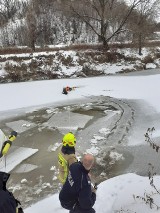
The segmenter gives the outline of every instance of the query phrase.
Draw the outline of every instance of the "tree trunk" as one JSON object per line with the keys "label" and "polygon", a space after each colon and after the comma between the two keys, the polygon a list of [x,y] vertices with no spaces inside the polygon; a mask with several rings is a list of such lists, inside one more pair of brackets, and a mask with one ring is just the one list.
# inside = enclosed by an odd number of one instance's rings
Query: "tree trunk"
{"label": "tree trunk", "polygon": [[31,44],[31,48],[34,53],[35,51],[35,43],[34,39],[32,39]]}
{"label": "tree trunk", "polygon": [[103,37],[103,47],[105,50],[109,50],[109,47],[108,42],[107,42],[105,37]]}
{"label": "tree trunk", "polygon": [[138,40],[139,54],[140,55],[142,55],[142,35],[143,34],[139,33]]}
{"label": "tree trunk", "polygon": [[105,37],[101,35],[99,35],[98,40],[100,42],[102,42],[103,46],[104,49],[109,50],[108,42],[107,42]]}

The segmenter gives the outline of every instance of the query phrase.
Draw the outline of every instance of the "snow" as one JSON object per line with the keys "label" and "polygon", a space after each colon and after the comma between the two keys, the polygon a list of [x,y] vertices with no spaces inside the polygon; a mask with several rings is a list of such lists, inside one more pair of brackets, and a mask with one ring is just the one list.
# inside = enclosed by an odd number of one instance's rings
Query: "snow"
{"label": "snow", "polygon": [[[27,53],[17,54],[21,61],[21,63],[16,61],[13,58],[16,56],[13,54],[0,55],[0,57],[5,60],[0,64],[0,76],[5,76],[9,73],[7,69],[8,65],[13,67],[16,66],[21,67],[22,62],[26,67],[30,67],[31,61],[44,62],[38,66],[39,71],[45,71],[49,70],[53,73],[58,75],[58,78],[62,78],[65,76],[73,78],[79,76],[85,76],[86,72],[88,76],[91,75],[92,71],[99,73],[103,73],[107,75],[112,75],[116,73],[125,72],[135,71],[140,69],[144,69],[145,66],[147,70],[148,69],[152,69],[160,67],[160,63],[156,56],[159,52],[159,47],[154,48],[156,49],[150,48],[143,48],[142,53],[144,54],[139,56],[137,48],[124,48],[122,49],[116,48],[116,50],[112,49],[112,53],[119,53],[123,55],[125,59],[120,59],[115,63],[104,62],[102,61],[99,62],[92,58],[87,56],[87,51],[85,52],[70,50],[60,50],[56,51],[36,52],[31,54]],[[50,56],[53,58],[51,65],[47,65],[44,63],[46,57]],[[152,57],[154,63],[148,63],[144,59],[147,57]],[[67,67],[65,61],[69,61]],[[132,60],[127,60],[127,58],[132,58]],[[84,63],[80,62],[84,60]],[[20,58],[25,58],[24,60]]]}
{"label": "snow", "polygon": [[[98,185],[97,195],[97,199],[94,207],[97,213],[102,213],[125,212],[136,212],[141,213],[160,212],[154,206],[151,210],[148,205],[143,202],[139,199],[134,199],[133,196],[139,196],[144,197],[144,192],[148,193],[155,192],[149,183],[149,179],[146,177],[141,177],[135,174],[129,174],[118,176],[103,182]],[[62,208],[59,203],[58,194],[49,197],[25,210],[26,213],[30,213],[35,212],[33,213],[43,212],[47,209],[47,213],[57,212],[58,213],[67,213],[68,211]],[[154,179],[154,184],[160,188],[160,177],[157,175]],[[155,193],[153,196],[156,204],[159,205],[159,199],[157,200],[158,195]],[[124,211],[119,211],[122,209]]]}
{"label": "snow", "polygon": [[[153,109],[160,113],[160,95],[159,90],[160,74],[156,75],[130,76],[113,76],[99,77],[80,79],[71,79],[55,80],[20,83],[13,83],[0,85],[0,101],[1,99],[0,108],[1,114],[7,116],[9,110],[21,110],[28,111],[48,105],[56,105],[63,103],[67,103],[73,100],[80,100],[92,96],[111,96],[117,98],[122,98],[138,100],[142,100],[154,108]],[[143,197],[145,192],[151,194],[153,193],[152,197],[157,205],[160,203],[160,198],[152,187],[150,186],[148,177],[143,177],[129,173],[130,174],[121,175],[102,182],[98,187],[97,194],[97,200],[94,207],[97,213],[129,212],[137,212],[141,213],[156,212],[160,212],[155,207],[152,209],[146,204],[139,199],[134,199],[133,195],[138,196],[138,195]],[[58,198],[58,194],[55,194],[33,205],[25,210],[26,213],[44,213],[47,208],[47,213],[55,212],[60,213],[69,212],[61,207]],[[84,85],[82,87],[78,88],[66,95],[62,95],[62,88],[67,85],[72,86]],[[94,145],[95,142],[99,143],[103,138],[98,137],[95,135],[92,141],[93,145],[89,151],[94,153],[95,156],[98,152],[98,150]],[[160,176],[154,176],[154,182],[157,188],[160,188]],[[118,158],[124,158],[117,153],[111,153],[111,157],[116,160]],[[98,131],[104,135],[109,132],[109,129],[102,128]],[[159,136],[159,132],[155,134]],[[47,112],[51,114],[51,111]]]}
{"label": "snow", "polygon": [[100,148],[96,147],[97,146],[92,146],[91,148],[86,150],[86,153],[89,153],[93,155],[94,156],[98,155]]}
{"label": "snow", "polygon": [[[43,202],[40,202],[35,205],[34,204],[31,208],[25,209],[25,213],[31,213],[46,212],[46,207],[47,209],[47,213],[54,213],[52,212],[61,213],[68,213],[68,210],[63,209],[60,205],[59,203],[58,194],[54,194],[56,195],[50,196],[50,197],[43,200]],[[51,204],[53,204],[53,208],[49,208],[51,207]]]}
{"label": "snow", "polygon": [[116,152],[111,151],[109,156],[115,161],[117,161],[121,159],[123,160],[124,159],[123,155]]}
{"label": "snow", "polygon": [[154,68],[152,69],[156,68],[156,65],[152,63],[148,63],[147,65],[146,63],[146,69],[151,69]]}
{"label": "snow", "polygon": [[[68,102],[74,99],[81,99],[87,96],[100,96],[98,95],[111,96],[116,98],[137,99],[141,99],[147,101],[151,106],[152,104],[159,113],[160,109],[159,104],[160,94],[157,88],[159,89],[160,75],[154,75],[150,76],[117,76],[97,77],[81,79],[64,79],[58,80],[40,81],[32,82],[18,83],[4,84],[0,85],[1,94],[0,95],[0,100],[3,100],[0,105],[0,111],[4,111],[14,109],[30,107],[33,108],[36,106],[43,106],[56,104],[59,102]],[[74,86],[82,85],[83,83],[84,87],[77,88],[75,91],[71,91],[69,95],[62,95],[62,88],[67,85]],[[15,97],[16,99],[21,101],[15,101]]]}
{"label": "snow", "polygon": [[[133,195],[138,196],[138,195],[143,197],[144,195],[144,190],[145,188],[147,193],[151,193],[151,191],[154,191],[149,184],[149,181],[147,177],[141,177],[137,175],[128,173],[130,174],[118,176],[101,183],[99,186],[97,193],[97,203],[95,206],[95,210],[99,213],[108,213],[115,212],[122,209],[124,210],[121,212],[137,212],[141,213],[154,212],[160,212],[155,210],[157,209],[155,208],[151,209],[145,204],[139,200],[137,198],[136,202],[133,198]],[[155,177],[154,184],[160,186],[159,182],[160,178],[160,177]],[[131,210],[129,211],[126,210]]]}
{"label": "snow", "polygon": [[106,128],[103,128],[99,130],[99,133],[106,135],[110,133],[110,130]]}
{"label": "snow", "polygon": [[2,130],[0,128],[0,147],[1,147],[3,143],[7,140],[7,138]]}
{"label": "snow", "polygon": [[61,143],[55,143],[55,144],[50,146],[48,149],[50,152],[55,151],[57,150],[60,145],[61,147]]}
{"label": "snow", "polygon": [[[3,131],[0,129],[0,146],[1,148],[3,144],[7,139],[7,138]],[[0,160],[0,166],[2,162],[2,161],[1,157]]]}
{"label": "snow", "polygon": [[21,182],[22,183],[27,183],[27,180],[26,179],[22,179]]}
{"label": "snow", "polygon": [[132,48],[126,48],[117,50],[120,52],[118,53],[122,53],[124,56],[128,57],[129,56],[134,57],[138,59],[139,58],[140,59],[146,57],[148,54],[149,49],[144,47],[143,50],[143,55],[141,55],[137,54],[137,49],[135,48],[136,49]]}
{"label": "snow", "polygon": [[160,137],[160,129],[156,129],[152,134],[152,138]]}

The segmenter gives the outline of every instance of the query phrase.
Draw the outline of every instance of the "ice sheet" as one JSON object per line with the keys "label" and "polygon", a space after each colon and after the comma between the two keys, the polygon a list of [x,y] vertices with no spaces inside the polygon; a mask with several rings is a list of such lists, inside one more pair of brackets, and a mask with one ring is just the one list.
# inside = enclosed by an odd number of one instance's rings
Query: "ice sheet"
{"label": "ice sheet", "polygon": [[26,131],[30,129],[35,127],[37,125],[35,124],[25,120],[17,120],[19,121],[15,121],[7,123],[6,124],[7,126],[16,131],[19,133],[25,132]]}
{"label": "ice sheet", "polygon": [[76,132],[78,128],[84,128],[88,121],[92,119],[94,117],[92,116],[84,115],[76,113],[73,113],[69,111],[65,112],[58,113],[52,116],[44,125],[46,125],[46,126],[59,129],[60,132],[65,133],[69,131]]}
{"label": "ice sheet", "polygon": [[26,159],[38,151],[38,149],[27,148],[14,146],[14,148],[12,145],[12,152],[9,152],[6,156],[1,159],[0,164],[0,171],[10,172],[12,170],[19,164],[24,160]]}
{"label": "ice sheet", "polygon": [[29,164],[21,164],[23,165],[19,165],[17,169],[15,169],[14,173],[24,173],[32,171],[38,167],[37,165]]}

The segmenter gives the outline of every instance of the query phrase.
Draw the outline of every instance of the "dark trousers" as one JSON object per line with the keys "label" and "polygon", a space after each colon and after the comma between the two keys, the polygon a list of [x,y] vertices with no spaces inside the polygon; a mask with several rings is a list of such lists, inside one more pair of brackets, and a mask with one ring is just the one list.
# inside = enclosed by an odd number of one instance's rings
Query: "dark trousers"
{"label": "dark trousers", "polygon": [[86,210],[87,209],[83,209],[78,205],[80,204],[76,201],[65,202],[61,200],[60,203],[61,201],[61,206],[66,209],[70,210],[69,213],[96,213],[94,209],[93,208]]}
{"label": "dark trousers", "polygon": [[84,210],[77,208],[73,209],[75,210],[70,210],[69,213],[96,213],[94,209],[92,208],[89,210]]}

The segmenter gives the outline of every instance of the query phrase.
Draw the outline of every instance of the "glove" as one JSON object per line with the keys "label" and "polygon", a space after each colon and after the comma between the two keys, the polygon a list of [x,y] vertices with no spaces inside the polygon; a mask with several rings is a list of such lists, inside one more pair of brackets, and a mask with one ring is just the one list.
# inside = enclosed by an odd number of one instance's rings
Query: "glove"
{"label": "glove", "polygon": [[17,211],[15,212],[20,213],[24,213],[23,208],[22,210],[21,204],[19,200],[15,199],[16,201],[16,207],[17,205],[16,209]]}
{"label": "glove", "polygon": [[12,131],[10,135],[10,136],[14,136],[17,137],[17,132],[16,131]]}
{"label": "glove", "polygon": [[10,141],[14,141],[15,140],[17,136],[17,132],[16,131],[12,131],[9,137],[9,138]]}
{"label": "glove", "polygon": [[98,189],[98,185],[99,184],[95,183],[94,188],[96,191]]}
{"label": "glove", "polygon": [[95,185],[92,184],[92,192],[96,193],[98,186],[97,188],[97,183],[93,184]]}
{"label": "glove", "polygon": [[21,208],[17,208],[17,213],[24,213],[23,209],[20,207]]}

